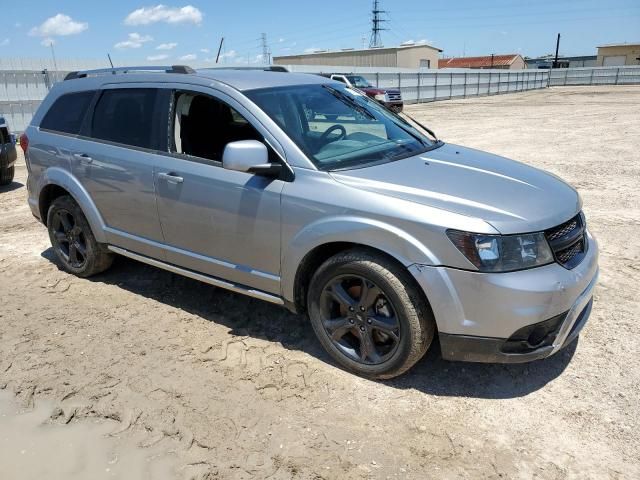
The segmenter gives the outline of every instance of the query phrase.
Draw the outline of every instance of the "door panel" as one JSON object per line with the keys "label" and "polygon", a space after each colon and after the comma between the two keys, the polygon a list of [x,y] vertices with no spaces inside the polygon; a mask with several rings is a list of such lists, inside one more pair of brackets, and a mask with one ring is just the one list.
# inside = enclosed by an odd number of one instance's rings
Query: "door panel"
{"label": "door panel", "polygon": [[157,244],[162,242],[163,238],[157,211],[154,187],[153,170],[155,154],[126,147],[91,141],[82,138],[77,140],[71,160],[74,174],[89,193],[97,207],[108,229],[106,233],[109,243],[126,248],[145,255],[162,258],[162,248]]}
{"label": "door panel", "polygon": [[268,292],[279,294],[280,248],[280,196],[284,181],[224,169],[217,163],[166,156],[159,159],[154,174],[160,220],[167,249],[165,253],[168,262]]}
{"label": "door panel", "polygon": [[163,259],[163,237],[158,216],[154,186],[153,168],[160,149],[166,151],[167,121],[170,93],[141,84],[118,84],[101,91],[83,126],[71,156],[72,170],[94,201],[107,227],[106,233],[108,242],[144,255]]}

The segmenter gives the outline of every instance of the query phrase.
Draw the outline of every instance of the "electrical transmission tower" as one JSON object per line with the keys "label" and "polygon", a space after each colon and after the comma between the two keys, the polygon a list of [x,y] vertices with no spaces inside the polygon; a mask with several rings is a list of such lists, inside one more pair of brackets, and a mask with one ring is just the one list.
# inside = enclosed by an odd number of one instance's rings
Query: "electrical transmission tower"
{"label": "electrical transmission tower", "polygon": [[270,59],[271,54],[269,48],[267,40],[267,35],[266,33],[262,33],[261,37],[262,55],[262,59],[265,64],[271,64],[271,57]]}
{"label": "electrical transmission tower", "polygon": [[381,32],[387,29],[381,27],[382,23],[388,21],[381,18],[381,14],[387,13],[385,10],[380,10],[379,0],[373,0],[372,17],[372,25],[370,41],[369,46],[371,48],[378,47],[382,47],[381,36]]}

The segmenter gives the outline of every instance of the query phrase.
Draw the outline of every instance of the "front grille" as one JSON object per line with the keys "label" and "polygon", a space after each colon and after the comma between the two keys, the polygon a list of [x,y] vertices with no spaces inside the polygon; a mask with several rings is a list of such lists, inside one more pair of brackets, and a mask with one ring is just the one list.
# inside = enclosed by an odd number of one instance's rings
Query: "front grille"
{"label": "front grille", "polygon": [[566,222],[545,232],[546,237],[553,252],[556,261],[567,269],[571,269],[578,265],[583,259],[586,253],[587,248],[586,235],[586,226],[584,221],[584,217],[581,213]]}
{"label": "front grille", "polygon": [[389,101],[392,102],[398,102],[402,101],[402,99],[401,94],[399,90],[388,90],[386,91]]}

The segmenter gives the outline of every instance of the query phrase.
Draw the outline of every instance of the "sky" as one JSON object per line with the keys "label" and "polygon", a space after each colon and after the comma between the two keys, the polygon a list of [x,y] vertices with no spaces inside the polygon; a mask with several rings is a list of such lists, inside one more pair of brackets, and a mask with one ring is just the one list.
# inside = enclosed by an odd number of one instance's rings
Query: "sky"
{"label": "sky", "polygon": [[[57,58],[105,58],[109,52],[115,63],[137,61],[165,63],[213,63],[221,37],[224,37],[221,61],[225,63],[262,63],[261,35],[265,33],[272,56],[308,52],[320,49],[360,48],[369,43],[371,23],[371,0],[276,1],[220,0],[169,0],[165,3],[155,3],[151,0],[111,0],[98,2],[91,0],[1,0],[0,57],[49,57],[53,43]],[[408,41],[428,43],[443,50],[443,57],[515,53],[532,57],[554,52],[557,32],[562,34],[560,55],[596,55],[596,46],[607,43],[640,42],[640,1],[636,0],[457,0],[382,0],[384,27],[382,44],[392,46]]]}

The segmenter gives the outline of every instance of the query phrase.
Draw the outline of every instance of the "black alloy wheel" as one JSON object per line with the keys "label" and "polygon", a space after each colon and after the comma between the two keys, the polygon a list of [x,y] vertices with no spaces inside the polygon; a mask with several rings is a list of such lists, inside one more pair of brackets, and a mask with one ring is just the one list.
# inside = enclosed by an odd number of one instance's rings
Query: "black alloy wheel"
{"label": "black alloy wheel", "polygon": [[363,364],[372,365],[383,363],[391,357],[396,350],[401,334],[400,325],[396,317],[395,310],[382,289],[370,280],[362,276],[352,275],[341,275],[331,279],[324,289],[320,301],[320,309],[323,327],[334,345],[345,355],[353,360]]}

